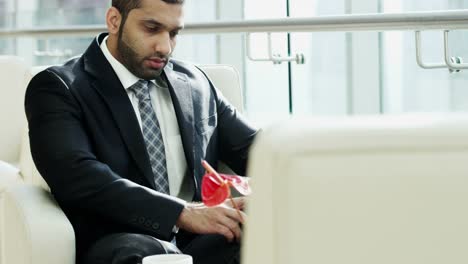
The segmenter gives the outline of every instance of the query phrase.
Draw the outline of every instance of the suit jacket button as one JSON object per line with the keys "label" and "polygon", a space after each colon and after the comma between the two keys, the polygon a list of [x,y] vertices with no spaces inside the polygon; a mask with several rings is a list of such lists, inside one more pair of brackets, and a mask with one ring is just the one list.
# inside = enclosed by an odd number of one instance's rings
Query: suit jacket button
{"label": "suit jacket button", "polygon": [[157,230],[159,229],[160,225],[157,223],[153,223],[152,228],[152,229]]}
{"label": "suit jacket button", "polygon": [[149,228],[151,225],[151,221],[150,220],[146,220],[144,225]]}

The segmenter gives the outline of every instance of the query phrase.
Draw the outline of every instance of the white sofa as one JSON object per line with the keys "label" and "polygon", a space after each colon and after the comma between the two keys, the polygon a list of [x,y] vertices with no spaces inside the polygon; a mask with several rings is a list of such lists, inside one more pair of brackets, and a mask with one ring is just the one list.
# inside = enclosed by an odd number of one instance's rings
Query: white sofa
{"label": "white sofa", "polygon": [[249,220],[245,233],[243,264],[305,264],[437,264],[446,263],[457,264],[468,263],[468,115],[411,115],[407,116],[395,116],[327,119],[304,119],[290,120],[264,130],[257,140],[253,148],[248,174],[252,178],[253,192],[248,209]]}
{"label": "white sofa", "polygon": [[[2,86],[0,90],[0,116],[3,123],[9,126],[2,126],[0,133],[0,264],[73,264],[75,260],[75,244],[73,228],[50,194],[49,188],[35,168],[30,152],[24,110],[24,95],[27,84],[32,76],[45,67],[36,67],[32,68],[20,58],[12,56],[0,56],[0,82]],[[226,65],[201,65],[202,69],[208,74],[214,83],[231,103],[241,111],[243,107],[243,99],[238,72],[233,67]]]}

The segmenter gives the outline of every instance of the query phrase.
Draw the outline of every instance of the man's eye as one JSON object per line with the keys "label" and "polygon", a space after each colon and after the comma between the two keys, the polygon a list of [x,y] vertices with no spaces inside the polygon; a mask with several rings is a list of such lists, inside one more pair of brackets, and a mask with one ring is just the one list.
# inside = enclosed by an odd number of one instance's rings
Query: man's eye
{"label": "man's eye", "polygon": [[171,31],[170,34],[171,37],[176,37],[179,33],[179,31]]}
{"label": "man's eye", "polygon": [[150,32],[156,32],[160,30],[160,28],[158,27],[146,27],[146,29]]}

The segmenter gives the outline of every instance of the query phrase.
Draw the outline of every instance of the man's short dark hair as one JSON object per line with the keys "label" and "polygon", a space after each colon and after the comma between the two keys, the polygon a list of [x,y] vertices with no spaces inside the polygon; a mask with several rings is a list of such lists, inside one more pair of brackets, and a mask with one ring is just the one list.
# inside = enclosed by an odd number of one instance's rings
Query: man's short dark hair
{"label": "man's short dark hair", "polygon": [[[141,0],[112,0],[112,6],[116,8],[121,13],[122,17],[121,27],[124,24],[129,13],[132,9],[139,8],[141,3]],[[171,4],[183,4],[185,0],[160,0],[162,1]]]}

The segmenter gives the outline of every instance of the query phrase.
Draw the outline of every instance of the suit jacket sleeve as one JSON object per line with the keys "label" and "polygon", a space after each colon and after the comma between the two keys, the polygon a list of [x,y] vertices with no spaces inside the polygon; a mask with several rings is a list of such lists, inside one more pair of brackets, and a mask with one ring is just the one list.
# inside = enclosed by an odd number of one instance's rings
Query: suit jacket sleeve
{"label": "suit jacket sleeve", "polygon": [[218,152],[221,160],[227,164],[230,168],[240,175],[246,175],[246,171],[249,151],[251,145],[258,131],[253,125],[249,123],[245,117],[232,105],[225,98],[217,89],[214,89],[217,102],[218,126],[217,126],[219,137]]}
{"label": "suit jacket sleeve", "polygon": [[184,202],[176,198],[159,193],[151,189],[137,184],[118,175],[105,164],[99,161],[93,153],[93,144],[88,136],[79,103],[74,94],[60,76],[50,70],[46,70],[35,77],[30,83],[27,90],[25,102],[25,108],[29,126],[29,134],[33,159],[39,171],[51,188],[55,197],[63,204],[93,212],[121,224],[130,226],[142,232],[166,240],[170,238],[174,224],[184,207]]}

